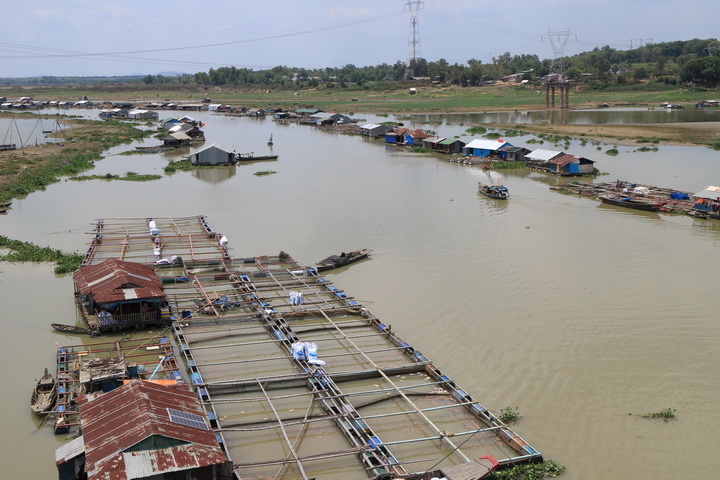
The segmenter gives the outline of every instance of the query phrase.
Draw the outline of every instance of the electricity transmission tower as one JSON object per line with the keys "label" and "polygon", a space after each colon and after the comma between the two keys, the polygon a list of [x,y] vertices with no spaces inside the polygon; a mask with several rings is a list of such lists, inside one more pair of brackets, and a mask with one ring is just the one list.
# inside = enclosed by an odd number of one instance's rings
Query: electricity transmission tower
{"label": "electricity transmission tower", "polygon": [[551,64],[549,78],[553,78],[552,75],[557,75],[557,81],[562,82],[566,81],[564,59],[564,52],[569,39],[576,35],[569,31],[562,32],[548,32],[542,36],[547,37],[554,54]]}
{"label": "electricity transmission tower", "polygon": [[419,0],[408,0],[405,5],[409,11],[411,16],[410,27],[410,34],[408,42],[408,60],[405,75],[406,78],[410,78],[414,75],[413,68],[416,65],[417,59],[420,54],[420,49],[419,26],[418,20],[419,12],[423,4],[423,2]]}
{"label": "electricity transmission tower", "polygon": [[554,53],[549,74],[546,78],[545,86],[546,90],[546,107],[555,107],[555,99],[556,89],[560,94],[560,108],[569,108],[569,98],[570,84],[567,80],[565,72],[564,57],[565,48],[569,40],[574,34],[568,31],[562,32],[549,32],[542,37],[547,37]]}

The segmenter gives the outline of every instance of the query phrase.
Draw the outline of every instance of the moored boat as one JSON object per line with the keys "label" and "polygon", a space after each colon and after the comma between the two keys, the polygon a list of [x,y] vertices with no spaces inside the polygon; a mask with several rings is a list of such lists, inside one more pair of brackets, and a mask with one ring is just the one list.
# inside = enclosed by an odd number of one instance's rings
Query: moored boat
{"label": "moored boat", "polygon": [[647,200],[630,197],[623,197],[611,195],[601,195],[597,197],[604,203],[629,208],[647,211],[652,211],[657,212],[668,202],[654,202]]}
{"label": "moored boat", "polygon": [[84,334],[89,334],[92,332],[88,329],[84,328],[73,325],[69,325],[56,323],[50,323],[54,330],[60,331],[65,333]]}
{"label": "moored boat", "polygon": [[487,196],[491,198],[500,199],[507,199],[509,196],[509,191],[505,186],[501,185],[488,185],[480,183],[479,182],[478,187],[480,193]]}
{"label": "moored boat", "polygon": [[57,395],[57,385],[54,377],[50,374],[46,368],[42,377],[38,380],[32,393],[30,405],[33,412],[39,414],[43,414],[49,411],[54,406]]}
{"label": "moored boat", "polygon": [[276,160],[278,157],[278,155],[268,155],[256,156],[252,153],[247,153],[243,154],[236,154],[236,158],[238,162],[256,161],[265,160]]}
{"label": "moored boat", "polygon": [[361,249],[349,252],[343,252],[339,255],[332,255],[318,262],[311,267],[315,268],[318,271],[324,271],[345,266],[368,257],[371,252],[371,249]]}

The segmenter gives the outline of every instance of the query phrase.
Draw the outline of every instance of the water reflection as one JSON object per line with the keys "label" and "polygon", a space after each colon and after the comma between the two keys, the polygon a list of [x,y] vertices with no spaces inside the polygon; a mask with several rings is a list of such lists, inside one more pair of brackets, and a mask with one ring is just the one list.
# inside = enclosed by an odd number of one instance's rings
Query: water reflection
{"label": "water reflection", "polygon": [[236,166],[230,166],[228,167],[220,167],[208,169],[201,169],[192,171],[192,176],[208,183],[213,184],[217,184],[229,179],[236,174]]}

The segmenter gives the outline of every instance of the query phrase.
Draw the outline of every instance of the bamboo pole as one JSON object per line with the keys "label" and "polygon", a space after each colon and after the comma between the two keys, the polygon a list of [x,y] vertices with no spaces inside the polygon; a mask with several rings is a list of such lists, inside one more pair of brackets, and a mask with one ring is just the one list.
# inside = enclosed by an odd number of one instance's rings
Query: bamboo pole
{"label": "bamboo pole", "polygon": [[268,395],[260,381],[256,379],[259,386],[261,390],[265,396],[271,409],[276,417],[283,436],[292,456],[294,460],[297,464],[300,472],[304,480],[309,480],[305,472],[301,461],[288,437],[284,427],[281,419]]}
{"label": "bamboo pole", "polygon": [[[385,374],[379,366],[358,347],[351,340],[346,337],[346,339],[378,372],[389,384],[396,388],[397,391],[416,412],[438,433],[442,431],[401,391],[398,389],[396,384]],[[452,452],[462,456],[465,461],[469,462],[470,460],[453,442],[446,437],[441,437],[441,442],[443,439],[453,448]],[[341,329],[336,326],[336,329],[344,338],[345,336]],[[328,316],[323,314],[332,325],[335,325],[333,321]]]}

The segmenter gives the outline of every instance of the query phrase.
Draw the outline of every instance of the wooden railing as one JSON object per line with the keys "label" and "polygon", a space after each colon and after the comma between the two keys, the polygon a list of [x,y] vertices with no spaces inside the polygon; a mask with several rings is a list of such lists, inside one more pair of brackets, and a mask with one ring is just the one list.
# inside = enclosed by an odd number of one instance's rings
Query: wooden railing
{"label": "wooden railing", "polygon": [[139,313],[113,315],[110,317],[103,317],[99,315],[98,318],[101,328],[108,327],[126,326],[131,325],[152,323],[161,321],[158,312],[141,312]]}

